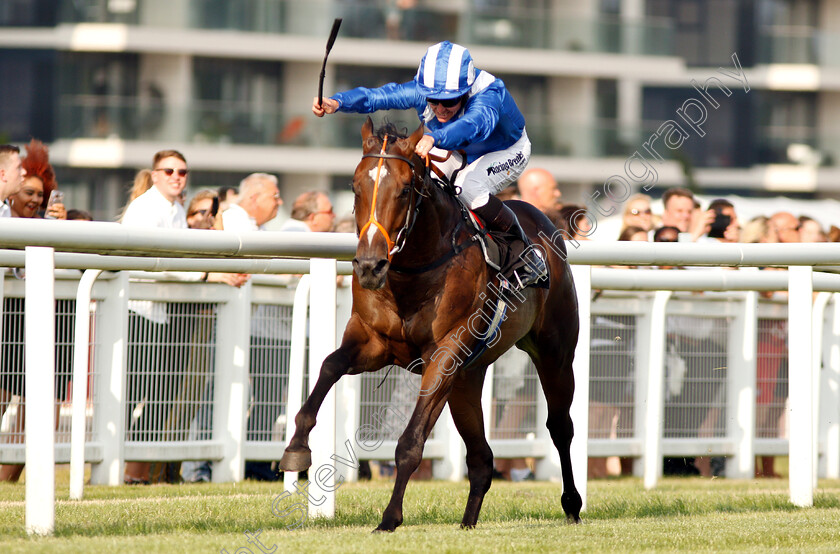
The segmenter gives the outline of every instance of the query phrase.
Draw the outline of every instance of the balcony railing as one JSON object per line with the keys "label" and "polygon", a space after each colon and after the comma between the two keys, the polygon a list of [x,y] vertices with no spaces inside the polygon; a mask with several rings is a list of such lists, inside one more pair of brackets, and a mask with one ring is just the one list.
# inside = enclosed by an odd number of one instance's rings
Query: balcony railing
{"label": "balcony railing", "polygon": [[837,51],[840,46],[840,34],[821,32],[813,27],[803,26],[778,26],[761,29],[759,36],[757,62],[768,64],[813,64],[821,66],[840,66],[840,56]]}
{"label": "balcony railing", "polygon": [[[217,101],[195,101],[187,105],[150,104],[146,99],[138,97],[83,95],[63,95],[59,101],[56,137],[60,139],[117,137],[126,140],[163,140],[192,143],[248,144],[346,148],[357,148],[363,116],[341,113],[314,122],[309,111],[300,106],[277,105],[269,109],[255,109],[246,103]],[[646,136],[639,128],[633,129],[620,126],[612,120],[604,120],[588,125],[548,119],[542,114],[525,114],[534,154],[576,157],[623,157],[640,148]],[[374,120],[378,122],[387,119],[412,132],[419,123],[414,110],[374,113]]]}
{"label": "balcony railing", "polygon": [[761,63],[786,64],[816,64],[821,63],[821,45],[815,28],[806,26],[774,26],[761,29],[759,33],[758,52],[757,61]]}
{"label": "balcony railing", "polygon": [[[341,113],[315,121],[305,107],[279,104],[262,110],[252,108],[247,102],[195,101],[187,105],[150,104],[147,99],[133,97],[85,95],[64,95],[59,102],[56,139],[97,138],[115,137],[125,140],[161,140],[184,143],[295,146],[318,148],[357,148],[363,115]],[[687,158],[697,167],[744,167],[756,164],[798,164],[835,167],[840,159],[840,139],[834,136],[820,134],[817,128],[805,126],[759,126],[753,147],[734,150],[730,141],[720,137],[708,136],[700,139],[692,135],[681,148],[675,151],[665,147],[660,138],[653,146],[658,154],[666,159]],[[561,119],[548,119],[543,114],[525,113],[533,154],[578,158],[625,157],[642,148],[662,122],[645,120],[637,127],[622,125],[611,119],[601,119],[591,124],[571,123]],[[377,125],[386,119],[411,132],[419,123],[413,110],[376,113],[373,117]]]}
{"label": "balcony railing", "polygon": [[130,25],[204,29],[219,29],[263,33],[278,33],[304,35],[326,35],[334,17],[343,17],[342,37],[433,42],[449,40],[470,44],[591,52],[663,56],[673,54],[673,27],[668,19],[651,19],[625,21],[609,16],[580,16],[549,9],[523,7],[515,2],[489,7],[478,7],[464,0],[427,2],[413,9],[401,9],[388,2],[374,0],[305,2],[281,0],[63,0],[58,20],[63,23],[121,23]]}

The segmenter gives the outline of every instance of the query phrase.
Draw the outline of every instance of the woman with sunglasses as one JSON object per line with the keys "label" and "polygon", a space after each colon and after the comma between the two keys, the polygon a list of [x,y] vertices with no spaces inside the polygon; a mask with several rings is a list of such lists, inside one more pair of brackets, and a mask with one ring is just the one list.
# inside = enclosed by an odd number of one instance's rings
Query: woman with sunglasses
{"label": "woman with sunglasses", "polygon": [[205,189],[195,194],[189,202],[186,217],[189,229],[222,229],[218,224],[219,197],[216,192],[208,189]]}
{"label": "woman with sunglasses", "polygon": [[480,216],[491,230],[518,234],[533,259],[528,262],[519,277],[524,287],[539,280],[546,274],[545,264],[536,249],[528,250],[530,242],[522,230],[514,213],[494,195],[516,181],[527,165],[531,151],[531,144],[527,136],[524,117],[502,81],[485,71],[476,69],[469,51],[462,46],[445,41],[429,47],[420,64],[414,79],[404,83],[391,83],[372,89],[360,87],[313,102],[312,112],[319,117],[337,112],[370,113],[381,110],[414,108],[425,127],[425,135],[416,146],[415,152],[421,156],[438,151],[452,151],[453,155],[441,168],[449,175],[461,165],[461,158],[453,151],[464,150],[468,166],[458,173],[453,184],[460,193],[461,202]]}

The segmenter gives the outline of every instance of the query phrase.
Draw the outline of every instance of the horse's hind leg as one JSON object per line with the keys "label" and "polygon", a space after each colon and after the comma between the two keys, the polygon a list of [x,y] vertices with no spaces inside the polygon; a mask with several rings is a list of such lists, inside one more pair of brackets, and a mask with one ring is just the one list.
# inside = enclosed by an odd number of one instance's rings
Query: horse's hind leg
{"label": "horse's hind leg", "polygon": [[481,395],[485,372],[471,367],[469,371],[460,373],[456,379],[448,401],[450,409],[456,428],[465,442],[467,450],[466,459],[470,484],[470,490],[463,518],[461,524],[461,528],[472,528],[476,525],[484,497],[492,483],[493,454],[486,440],[481,405]]}
{"label": "horse's hind leg", "polygon": [[543,351],[541,356],[532,356],[536,365],[547,403],[548,415],[546,424],[553,442],[559,453],[563,485],[563,493],[561,497],[561,503],[567,518],[570,522],[579,523],[582,500],[574,484],[570,451],[574,430],[570,412],[574,391],[574,376],[572,366],[574,344],[569,352],[558,352],[556,346]]}

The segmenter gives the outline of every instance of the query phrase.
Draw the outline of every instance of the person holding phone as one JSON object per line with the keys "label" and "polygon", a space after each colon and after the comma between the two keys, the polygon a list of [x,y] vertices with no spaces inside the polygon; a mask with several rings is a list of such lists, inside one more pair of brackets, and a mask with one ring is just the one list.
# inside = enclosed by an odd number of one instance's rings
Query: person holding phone
{"label": "person holding phone", "polygon": [[729,243],[735,243],[740,241],[740,228],[735,209],[733,204],[727,200],[723,199],[715,199],[710,203],[706,213],[707,224],[704,230],[704,237],[718,242]]}
{"label": "person holding phone", "polygon": [[58,194],[55,173],[50,163],[47,147],[40,141],[33,139],[26,148],[27,155],[21,163],[26,175],[20,188],[17,192],[9,197],[9,201],[12,217],[27,218],[38,218],[42,209],[46,210],[45,217],[51,219],[66,219],[67,212],[63,203],[63,195],[61,202],[54,202],[48,207],[48,201],[53,193]]}

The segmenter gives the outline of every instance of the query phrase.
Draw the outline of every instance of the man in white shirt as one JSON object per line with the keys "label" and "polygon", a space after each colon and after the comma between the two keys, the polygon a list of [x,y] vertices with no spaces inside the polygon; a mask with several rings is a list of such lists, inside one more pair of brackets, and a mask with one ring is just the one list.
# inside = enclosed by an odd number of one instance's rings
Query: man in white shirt
{"label": "man in white shirt", "polygon": [[263,230],[263,226],[277,216],[278,208],[284,203],[279,193],[278,182],[275,176],[264,173],[253,173],[245,178],[240,184],[238,204],[233,204],[223,212],[224,230],[229,231],[243,232],[248,231]]}
{"label": "man in white shirt", "polygon": [[[126,424],[128,441],[149,441],[165,439],[177,429],[168,428],[166,422],[176,395],[180,393],[185,360],[190,358],[188,345],[193,335],[192,323],[197,308],[195,304],[182,302],[168,303],[136,300],[129,302],[129,334],[128,353],[129,365],[126,378]],[[155,155],[152,170],[147,178],[151,179],[151,187],[129,204],[122,219],[122,225],[148,228],[187,229],[186,213],[178,198],[186,186],[188,171],[184,156],[175,150],[164,150]],[[247,281],[247,276],[239,274],[186,272],[166,272],[164,276],[186,281],[204,280],[222,282],[239,287]],[[127,484],[148,483],[152,477],[150,462],[126,461],[124,480]],[[135,421],[133,415],[135,406],[143,403],[142,416]],[[165,479],[171,482],[179,479],[178,475],[167,475]],[[170,325],[170,316],[176,317],[180,324]],[[174,471],[179,468],[167,464],[167,468]]]}
{"label": "man in white shirt", "polygon": [[6,199],[19,191],[23,183],[26,172],[22,167],[19,148],[12,145],[0,145],[0,217],[11,217],[11,211]]}
{"label": "man in white shirt", "polygon": [[286,221],[280,229],[282,231],[311,232],[329,232],[333,230],[335,215],[331,202],[326,194],[322,192],[313,191],[301,194],[295,201],[292,210],[290,219]]}
{"label": "man in white shirt", "polygon": [[[264,304],[252,307],[249,372],[251,404],[247,425],[247,441],[264,441],[271,440],[275,424],[280,414],[280,406],[278,400],[288,381],[288,362],[290,345],[288,329],[282,328],[281,322],[287,318],[288,307]],[[240,183],[238,201],[223,212],[224,231],[242,232],[264,230],[264,225],[275,217],[283,201],[279,194],[278,181],[275,176],[264,173],[252,173]],[[273,481],[278,479],[278,475],[271,467],[271,462],[246,460],[245,467],[245,479]]]}

